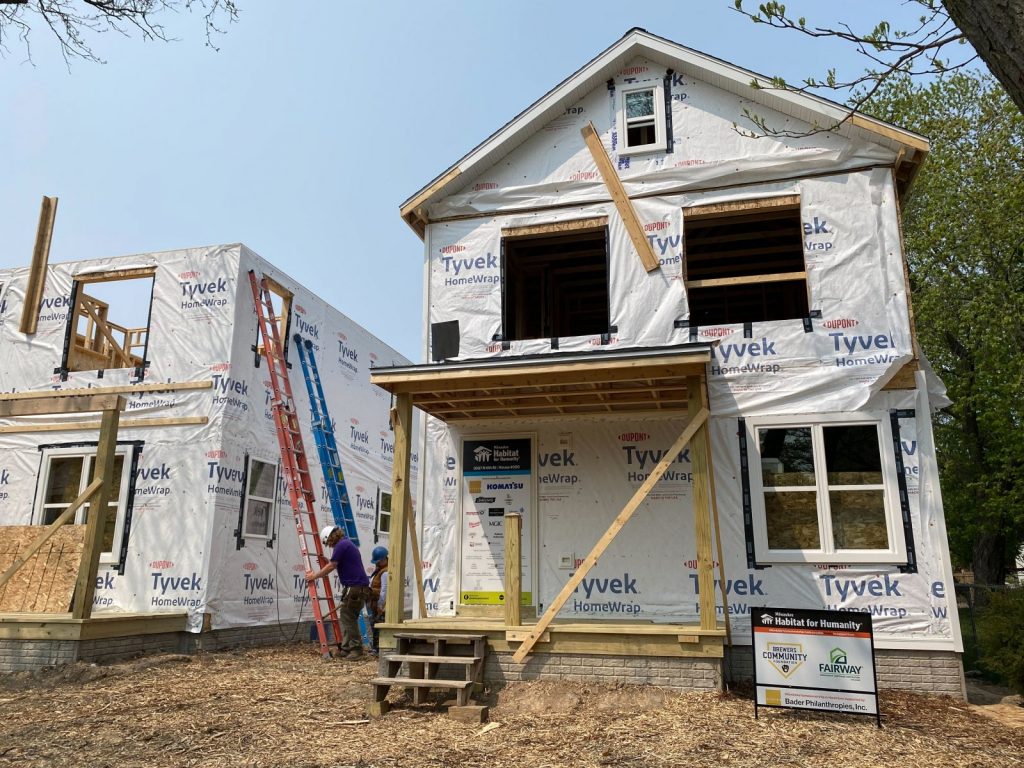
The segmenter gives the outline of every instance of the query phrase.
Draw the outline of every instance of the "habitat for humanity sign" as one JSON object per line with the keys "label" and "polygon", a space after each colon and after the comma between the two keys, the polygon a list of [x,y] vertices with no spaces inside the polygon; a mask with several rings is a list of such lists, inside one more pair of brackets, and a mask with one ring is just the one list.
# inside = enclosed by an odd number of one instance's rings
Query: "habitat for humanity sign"
{"label": "habitat for humanity sign", "polygon": [[504,601],[504,515],[510,511],[522,516],[523,555],[521,577],[522,602],[527,605],[532,604],[532,571],[529,558],[532,523],[532,441],[528,438],[474,438],[463,441],[462,458],[463,483],[462,508],[462,542],[460,603],[464,605],[480,604],[501,605]]}
{"label": "habitat for humanity sign", "polygon": [[865,612],[802,610],[752,607],[750,612],[754,653],[755,718],[758,706],[801,708],[881,717],[878,711],[871,615]]}

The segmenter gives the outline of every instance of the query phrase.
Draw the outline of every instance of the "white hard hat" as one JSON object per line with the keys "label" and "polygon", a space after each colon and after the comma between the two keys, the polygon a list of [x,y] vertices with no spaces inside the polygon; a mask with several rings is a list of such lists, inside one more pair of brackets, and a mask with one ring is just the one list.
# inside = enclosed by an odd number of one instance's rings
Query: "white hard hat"
{"label": "white hard hat", "polygon": [[326,525],[321,529],[320,534],[320,539],[323,544],[326,545],[331,535],[338,527],[334,525]]}

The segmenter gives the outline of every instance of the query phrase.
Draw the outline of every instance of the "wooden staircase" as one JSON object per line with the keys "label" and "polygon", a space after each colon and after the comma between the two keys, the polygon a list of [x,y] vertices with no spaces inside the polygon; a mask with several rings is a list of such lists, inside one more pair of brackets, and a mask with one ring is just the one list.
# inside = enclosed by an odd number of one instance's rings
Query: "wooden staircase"
{"label": "wooden staircase", "polygon": [[[418,633],[396,633],[396,650],[382,653],[381,670],[384,675],[370,680],[374,693],[374,700],[370,708],[370,715],[380,716],[388,711],[386,697],[392,685],[411,689],[413,704],[424,704],[431,689],[455,690],[458,707],[467,707],[476,684],[482,682],[483,669],[487,646],[486,635]],[[442,667],[461,667],[462,679],[437,677]],[[404,664],[406,671],[405,675],[399,675]]]}

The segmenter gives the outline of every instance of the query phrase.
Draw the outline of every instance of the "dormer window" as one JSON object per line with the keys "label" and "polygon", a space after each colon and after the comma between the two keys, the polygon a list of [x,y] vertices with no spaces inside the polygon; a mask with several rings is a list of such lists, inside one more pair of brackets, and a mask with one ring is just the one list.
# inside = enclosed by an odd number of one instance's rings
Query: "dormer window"
{"label": "dormer window", "polygon": [[659,83],[647,84],[626,87],[622,90],[619,114],[619,123],[621,139],[620,155],[634,154],[666,149],[666,122],[663,85]]}

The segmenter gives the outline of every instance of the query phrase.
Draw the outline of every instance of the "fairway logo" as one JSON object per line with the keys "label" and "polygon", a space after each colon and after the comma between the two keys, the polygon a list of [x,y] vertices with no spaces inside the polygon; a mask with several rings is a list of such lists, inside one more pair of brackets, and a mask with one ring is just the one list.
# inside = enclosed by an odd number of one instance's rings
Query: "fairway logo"
{"label": "fairway logo", "polygon": [[785,678],[792,676],[803,664],[807,659],[807,654],[803,652],[802,644],[797,643],[768,643],[766,650],[762,651],[762,657],[766,660]]}
{"label": "fairway logo", "polygon": [[493,455],[491,450],[483,445],[474,449],[474,458],[478,461],[484,462],[485,461],[490,461]]}
{"label": "fairway logo", "polygon": [[829,656],[829,663],[825,663],[819,664],[819,672],[824,676],[853,679],[859,679],[863,666],[849,664],[847,652],[843,649],[837,647],[831,650]]}

